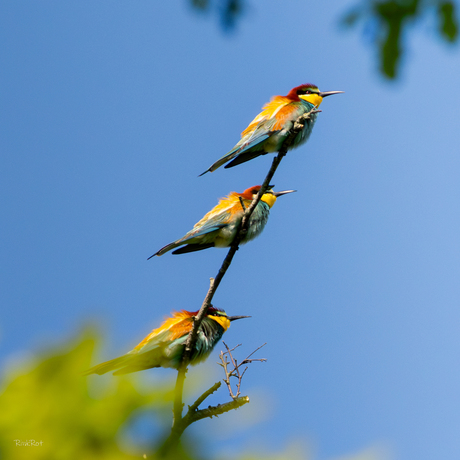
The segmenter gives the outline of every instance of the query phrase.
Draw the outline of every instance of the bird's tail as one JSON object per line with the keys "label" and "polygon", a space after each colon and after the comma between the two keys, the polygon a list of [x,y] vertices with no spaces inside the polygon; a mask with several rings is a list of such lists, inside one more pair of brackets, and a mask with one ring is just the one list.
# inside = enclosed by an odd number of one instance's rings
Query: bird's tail
{"label": "bird's tail", "polygon": [[162,248],[147,259],[148,260],[154,257],[155,256],[160,256],[181,245],[185,243],[181,242],[181,243],[174,242],[162,247]]}
{"label": "bird's tail", "polygon": [[181,254],[198,251],[213,247],[216,245],[213,241],[212,243],[196,244],[189,244],[178,249],[172,252],[174,253],[171,254]]}
{"label": "bird's tail", "polygon": [[214,171],[227,162],[231,160],[237,156],[240,150],[240,148],[236,148],[238,149],[233,149],[218,160],[214,163],[205,171],[198,176],[202,176],[208,172],[212,172]]}
{"label": "bird's tail", "polygon": [[258,150],[260,151],[250,151],[242,153],[241,153],[224,167],[227,169],[235,166],[251,160],[259,156],[267,153],[262,150]]}
{"label": "bird's tail", "polygon": [[106,373],[120,368],[124,366],[128,363],[130,356],[124,354],[123,356],[104,362],[93,367],[84,372],[83,371],[83,376],[92,374],[96,374],[101,375]]}
{"label": "bird's tail", "polygon": [[[243,144],[238,143],[234,148],[214,163],[204,172],[200,176],[204,175],[205,173],[214,171],[224,164],[233,160],[235,160],[225,167],[232,167],[247,161],[258,156],[266,153],[263,148],[259,147],[256,151],[250,151],[270,137],[268,133],[259,134],[253,135]],[[237,159],[243,155],[241,160]]]}

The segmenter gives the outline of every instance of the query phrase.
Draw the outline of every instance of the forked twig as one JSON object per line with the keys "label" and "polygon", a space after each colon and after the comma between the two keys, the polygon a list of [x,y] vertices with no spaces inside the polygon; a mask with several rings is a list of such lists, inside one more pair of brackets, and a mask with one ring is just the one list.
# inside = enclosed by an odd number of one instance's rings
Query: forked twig
{"label": "forked twig", "polygon": [[[245,364],[249,364],[256,361],[263,362],[268,361],[264,358],[256,359],[250,359],[251,356],[264,346],[266,345],[266,343],[260,346],[249,355],[240,363],[238,364],[237,360],[233,357],[232,352],[241,345],[238,345],[230,349],[224,341],[223,343],[227,350],[225,353],[221,351],[219,357],[221,362],[217,364],[222,366],[224,370],[225,374],[225,379],[223,379],[227,386],[229,391],[230,396],[234,399],[238,398],[241,392],[240,390],[241,386],[242,379],[244,375],[248,368],[248,366],[246,366],[242,373],[239,368]],[[230,379],[232,377],[238,378],[236,394],[234,394],[231,384]],[[229,370],[228,365],[232,363],[233,369]],[[230,359],[230,363],[227,359],[227,355]]]}

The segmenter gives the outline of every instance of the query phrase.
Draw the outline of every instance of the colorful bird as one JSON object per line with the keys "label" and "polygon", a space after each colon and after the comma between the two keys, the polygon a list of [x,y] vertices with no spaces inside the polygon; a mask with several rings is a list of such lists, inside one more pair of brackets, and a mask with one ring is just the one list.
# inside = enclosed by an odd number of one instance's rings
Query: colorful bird
{"label": "colorful bird", "polygon": [[[261,155],[279,151],[295,121],[302,115],[320,106],[323,98],[334,94],[343,93],[339,91],[320,92],[316,85],[310,84],[304,84],[294,88],[285,96],[274,96],[263,108],[262,112],[258,115],[254,119],[242,133],[241,139],[232,150],[214,163],[211,167],[200,175],[214,171],[224,164],[230,162],[224,168],[229,168],[243,163]],[[314,112],[306,122],[303,129],[292,142],[290,149],[297,147],[306,141],[310,135],[318,114]]]}
{"label": "colorful bird", "polygon": [[[179,254],[202,250],[212,247],[230,247],[236,235],[245,210],[249,206],[260,190],[261,186],[257,185],[247,189],[242,193],[231,192],[227,197],[220,199],[218,204],[210,211],[183,237],[165,246],[147,259],[156,256],[160,256],[177,247],[184,246],[175,250],[172,254]],[[250,218],[248,232],[240,243],[245,243],[253,239],[261,233],[268,219],[270,209],[276,201],[277,197],[288,193],[295,192],[295,190],[289,190],[278,192],[272,190],[273,185],[262,195],[261,200],[256,207]]]}
{"label": "colorful bird", "polygon": [[[96,374],[101,375],[115,370],[114,375],[120,375],[158,367],[178,369],[181,363],[187,337],[193,326],[194,318],[199,311],[191,312],[183,310],[179,312],[173,312],[171,317],[167,318],[159,328],[155,329],[132,350],[124,355],[95,366],[86,371],[83,375]],[[230,326],[231,321],[243,318],[249,318],[249,316],[229,316],[222,310],[210,307],[199,328],[197,340],[189,362],[194,365],[205,360]]]}

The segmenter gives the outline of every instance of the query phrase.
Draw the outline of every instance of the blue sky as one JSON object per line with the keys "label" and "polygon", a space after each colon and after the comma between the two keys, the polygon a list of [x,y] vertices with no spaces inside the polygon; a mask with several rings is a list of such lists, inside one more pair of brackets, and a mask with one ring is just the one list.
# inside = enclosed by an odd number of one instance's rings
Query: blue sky
{"label": "blue sky", "polygon": [[441,44],[428,20],[407,37],[401,80],[391,84],[379,77],[373,49],[360,33],[341,30],[338,19],[353,3],[333,1],[319,10],[306,1],[251,2],[235,33],[224,34],[214,16],[195,14],[185,1],[161,2],[89,1],[2,2],[0,9],[1,214],[1,362],[16,354],[66,340],[88,321],[98,321],[108,338],[104,355],[111,358],[130,349],[173,309],[198,309],[226,251],[209,250],[194,254],[146,259],[162,246],[181,236],[225,195],[261,183],[271,163],[270,154],[234,169],[196,176],[235,145],[241,132],[273,94],[285,94],[294,86],[311,81],[324,90],[343,90],[345,94],[326,98],[309,142],[285,157],[274,179],[276,189],[295,189],[299,192],[278,199],[263,235],[239,251],[213,302],[231,314],[252,315],[252,319],[235,323],[225,337],[228,344],[242,343],[248,352],[267,341],[262,353],[269,362],[251,369],[245,378],[244,391],[251,397],[253,417],[261,410],[260,421],[226,435],[229,425],[238,425],[244,410],[197,426],[221,440],[212,448],[237,451],[253,444],[276,450],[300,438],[313,449],[315,459],[323,460],[382,445],[395,459],[457,459],[460,451],[460,332],[460,186],[460,131],[458,123],[460,61],[457,48]]}

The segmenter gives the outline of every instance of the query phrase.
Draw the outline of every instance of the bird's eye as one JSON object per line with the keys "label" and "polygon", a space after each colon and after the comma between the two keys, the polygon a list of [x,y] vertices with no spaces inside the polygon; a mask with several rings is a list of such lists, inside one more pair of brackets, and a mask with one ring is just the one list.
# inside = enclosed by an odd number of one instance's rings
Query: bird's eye
{"label": "bird's eye", "polygon": [[306,89],[301,89],[297,91],[298,96],[299,95],[304,94],[312,94],[312,92],[310,90]]}

